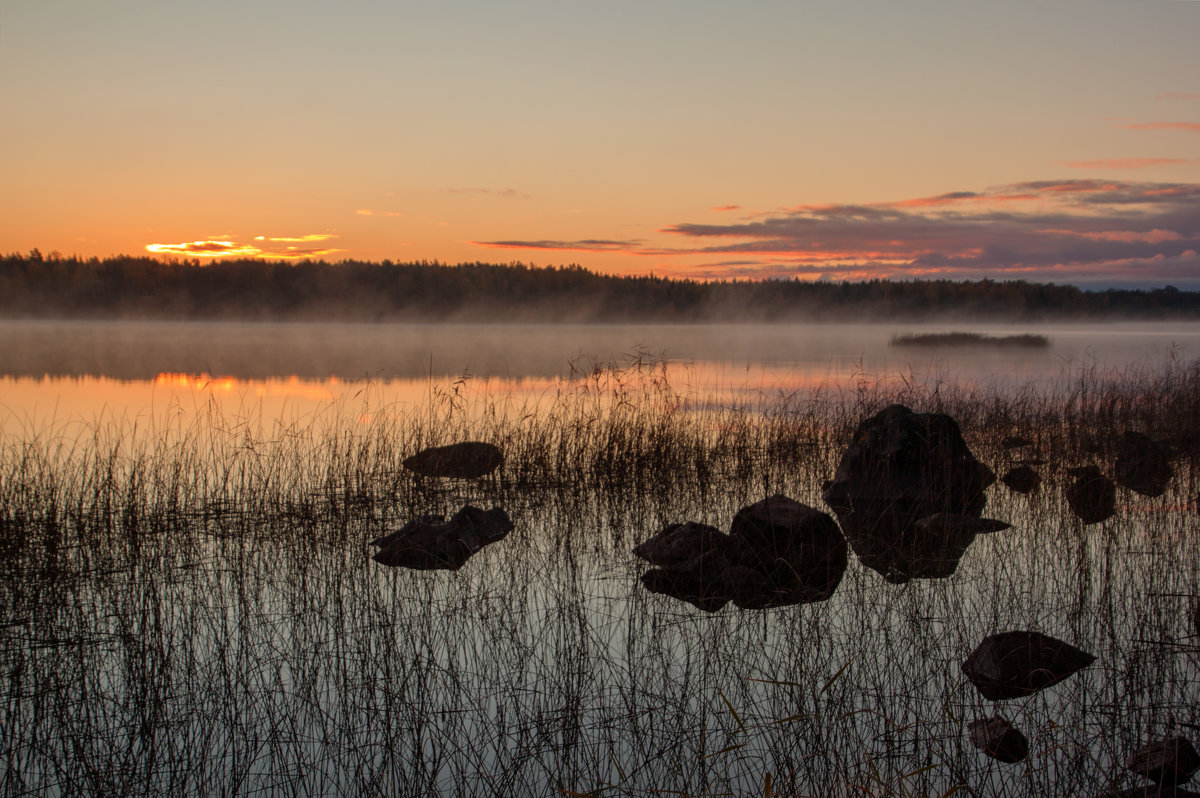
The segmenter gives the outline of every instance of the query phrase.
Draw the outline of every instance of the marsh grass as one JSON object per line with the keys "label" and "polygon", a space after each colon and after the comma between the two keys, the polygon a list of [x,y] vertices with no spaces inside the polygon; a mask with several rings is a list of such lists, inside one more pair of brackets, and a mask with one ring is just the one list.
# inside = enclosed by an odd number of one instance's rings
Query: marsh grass
{"label": "marsh grass", "polygon": [[[118,416],[46,429],[8,423],[0,440],[0,681],[4,794],[587,795],[1075,795],[1127,783],[1119,763],[1141,742],[1200,726],[1200,646],[1187,621],[1200,581],[1195,492],[1200,364],[1174,363],[1120,373],[1078,368],[1049,389],[986,394],[940,383],[866,381],[806,395],[763,395],[750,406],[698,400],[669,386],[661,363],[638,355],[626,363],[583,368],[571,383],[526,405],[478,390],[466,379],[434,387],[421,407],[380,406],[370,395],[285,423],[225,416],[213,406],[152,428]],[[704,613],[641,589],[629,548],[668,522],[691,519],[726,528],[737,507],[777,492],[822,508],[819,494],[859,419],[896,401],[955,415],[976,454],[999,471],[1016,456],[1001,441],[1014,432],[1033,438],[1048,481],[1027,498],[992,486],[987,513],[1015,527],[975,541],[952,578],[891,585],[853,560],[835,597],[823,603],[764,611]],[[1004,766],[979,755],[966,741],[966,723],[997,711],[962,678],[957,665],[985,634],[1012,628],[1037,628],[1097,653],[1098,663],[1050,690],[998,707],[1031,738],[1028,761]],[[1106,443],[1123,427],[1170,438],[1179,451],[1168,494],[1152,500],[1122,490],[1118,516],[1101,525],[1081,527],[1060,497],[1066,467],[1107,458]],[[366,541],[419,513],[450,513],[466,502],[507,508],[517,530],[454,573],[388,570],[370,561]],[[419,448],[466,439],[492,440],[505,450],[506,465],[490,478],[446,484],[413,476],[398,463]]]}

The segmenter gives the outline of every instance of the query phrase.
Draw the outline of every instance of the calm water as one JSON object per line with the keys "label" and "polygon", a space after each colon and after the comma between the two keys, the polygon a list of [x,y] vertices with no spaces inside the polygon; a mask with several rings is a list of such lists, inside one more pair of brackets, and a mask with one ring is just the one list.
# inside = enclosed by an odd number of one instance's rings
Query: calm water
{"label": "calm water", "polygon": [[1200,324],[1162,323],[1017,326],[981,325],[970,329],[993,335],[1040,333],[1052,339],[1045,349],[895,347],[888,344],[895,333],[963,330],[963,326],[864,324],[830,325],[391,325],[30,322],[0,322],[0,420],[30,426],[117,414],[135,419],[186,414],[217,404],[225,415],[259,419],[302,418],[335,405],[364,404],[364,413],[395,403],[409,406],[432,402],[440,390],[472,396],[505,396],[519,408],[567,388],[598,365],[658,362],[662,367],[654,373],[697,404],[761,404],[783,395],[846,390],[878,382],[955,383],[1000,390],[1051,381],[1085,368],[1118,369],[1200,357]]}
{"label": "calm water", "polygon": [[[848,391],[890,382],[973,385],[1002,392],[1051,383],[1089,369],[1129,369],[1200,357],[1200,324],[975,329],[992,334],[1043,333],[1054,342],[1045,350],[890,348],[893,333],[949,329],[883,326],[537,327],[0,323],[0,570],[0,746],[0,794],[514,795],[519,794],[767,794],[766,779],[789,793],[826,796],[975,794],[980,796],[1083,795],[1131,782],[1120,763],[1137,744],[1200,727],[1200,649],[1188,615],[1200,589],[1195,468],[1181,461],[1169,492],[1152,499],[1121,489],[1116,517],[1084,528],[1062,501],[1068,459],[1047,465],[1045,485],[1029,497],[992,485],[986,513],[1014,526],[971,543],[953,576],[893,585],[852,556],[838,591],[826,602],[752,612],[729,607],[711,615],[642,588],[631,547],[668,523],[692,519],[727,529],[736,509],[773,492],[816,506],[841,453],[843,417],[795,417],[773,428],[770,414],[682,414],[662,421],[659,405],[594,413],[585,401],[565,415],[510,414],[509,459],[498,478],[442,485],[399,469],[419,435],[452,438],[480,399],[520,413],[595,382],[594,366],[648,364],[618,379],[667,382],[695,407],[767,405],[781,396]],[[1096,664],[1050,690],[1012,702],[984,702],[958,668],[983,635],[1017,627],[1053,634],[1097,654]],[[464,503],[505,507],[517,529],[456,572],[391,570],[371,561],[367,541],[421,513],[451,513]],[[1012,767],[984,758],[967,742],[966,723],[996,713],[1012,718],[1031,739],[1031,759]],[[999,472],[1014,461],[992,430],[968,430],[977,455]],[[1035,434],[1047,448],[1066,431],[1049,419]],[[661,429],[694,430],[706,443],[691,451],[689,433],[654,441]],[[250,434],[284,421],[289,434]],[[773,448],[778,433],[791,435],[786,453]],[[645,453],[675,456],[671,470]]]}

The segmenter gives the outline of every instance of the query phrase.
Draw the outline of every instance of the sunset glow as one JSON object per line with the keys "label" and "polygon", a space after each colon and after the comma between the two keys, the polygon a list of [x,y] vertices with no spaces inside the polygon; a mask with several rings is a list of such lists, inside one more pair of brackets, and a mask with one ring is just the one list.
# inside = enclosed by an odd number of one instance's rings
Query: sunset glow
{"label": "sunset glow", "polygon": [[[1200,178],[1199,2],[1020,4],[867,3],[864,7],[764,3],[738,9],[703,1],[682,15],[668,5],[485,4],[470,0],[466,6],[234,4],[161,4],[138,0],[113,8],[69,0],[6,6],[0,39],[0,96],[12,124],[0,131],[0,146],[10,155],[0,195],[0,248],[98,257],[136,253],[187,260],[522,262],[543,266],[574,263],[599,272],[722,279],[1007,278],[1069,282],[1084,285],[1200,286],[1195,197]],[[221,114],[197,113],[217,101]]]}

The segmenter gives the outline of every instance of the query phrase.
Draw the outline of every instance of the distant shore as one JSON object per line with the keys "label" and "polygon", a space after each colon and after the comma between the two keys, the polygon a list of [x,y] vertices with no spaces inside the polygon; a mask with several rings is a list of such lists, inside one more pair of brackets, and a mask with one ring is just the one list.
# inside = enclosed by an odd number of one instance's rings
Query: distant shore
{"label": "distant shore", "polygon": [[601,274],[576,265],[542,268],[521,264],[411,262],[226,260],[203,263],[198,260],[164,261],[142,256],[118,256],[106,258],[46,257],[37,253],[0,255],[0,319],[52,318],[146,320],[400,322],[441,323],[746,323],[902,321],[907,322],[1036,322],[1103,320],[1200,320],[1200,292],[1175,289],[1085,291],[1075,286],[1021,282],[929,280],[844,282],[788,280],[704,282],[651,275],[621,276]]}

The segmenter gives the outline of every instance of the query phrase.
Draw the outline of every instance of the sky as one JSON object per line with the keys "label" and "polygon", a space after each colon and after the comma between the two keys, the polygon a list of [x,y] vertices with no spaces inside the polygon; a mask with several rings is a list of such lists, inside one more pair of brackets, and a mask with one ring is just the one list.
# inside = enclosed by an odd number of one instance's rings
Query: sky
{"label": "sky", "polygon": [[1101,287],[1200,286],[1200,0],[1080,0],[784,2],[659,2],[280,0],[0,0],[0,251],[90,256],[232,257],[523,262],[540,266],[574,264],[605,273],[708,278],[833,280],[878,278],[1021,279]]}

